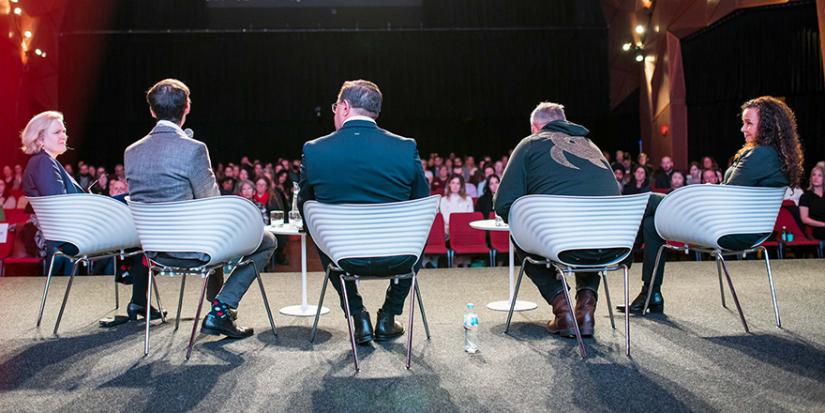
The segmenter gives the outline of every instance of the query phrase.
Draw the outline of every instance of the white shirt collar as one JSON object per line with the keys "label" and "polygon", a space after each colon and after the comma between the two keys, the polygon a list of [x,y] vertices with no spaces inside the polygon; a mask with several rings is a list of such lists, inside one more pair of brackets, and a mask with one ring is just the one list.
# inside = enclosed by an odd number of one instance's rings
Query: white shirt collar
{"label": "white shirt collar", "polygon": [[360,115],[353,115],[346,119],[343,123],[344,124],[345,124],[350,121],[360,120],[372,122],[372,123],[377,124],[375,120],[372,118],[366,116]]}
{"label": "white shirt collar", "polygon": [[157,126],[163,126],[170,127],[177,130],[179,134],[186,135],[185,133],[180,126],[175,123],[172,122],[167,120],[159,120],[156,125]]}

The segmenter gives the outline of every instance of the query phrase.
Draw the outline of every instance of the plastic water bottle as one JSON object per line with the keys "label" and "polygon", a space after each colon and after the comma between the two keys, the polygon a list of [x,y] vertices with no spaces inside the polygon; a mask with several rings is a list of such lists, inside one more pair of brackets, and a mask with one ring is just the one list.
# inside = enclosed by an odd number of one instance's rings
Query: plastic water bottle
{"label": "plastic water bottle", "polygon": [[464,330],[465,334],[464,345],[464,351],[473,354],[479,351],[478,328],[478,316],[474,310],[474,304],[468,303],[466,306],[466,311],[464,317]]}

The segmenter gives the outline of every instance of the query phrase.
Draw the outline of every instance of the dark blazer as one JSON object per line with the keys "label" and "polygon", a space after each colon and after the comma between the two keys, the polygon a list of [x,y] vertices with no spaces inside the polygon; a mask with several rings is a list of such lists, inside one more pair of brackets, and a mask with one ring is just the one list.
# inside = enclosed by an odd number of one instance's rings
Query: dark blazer
{"label": "dark blazer", "polygon": [[787,186],[789,183],[787,176],[783,171],[779,155],[774,147],[769,145],[762,145],[746,150],[730,168],[726,171],[723,183],[729,185],[760,187],[778,187]]}
{"label": "dark blazer", "polygon": [[380,128],[373,122],[362,120],[347,121],[337,132],[308,142],[304,144],[298,199],[299,210],[303,213],[303,204],[309,200],[317,200],[323,203],[337,204],[344,203],[385,203],[422,198],[430,195],[430,189],[422,168],[415,140],[398,136]]}
{"label": "dark blazer", "polygon": [[41,150],[30,158],[26,166],[23,177],[22,188],[26,196],[33,197],[77,193],[84,192],[77,182],[69,175],[60,163],[45,152]]}

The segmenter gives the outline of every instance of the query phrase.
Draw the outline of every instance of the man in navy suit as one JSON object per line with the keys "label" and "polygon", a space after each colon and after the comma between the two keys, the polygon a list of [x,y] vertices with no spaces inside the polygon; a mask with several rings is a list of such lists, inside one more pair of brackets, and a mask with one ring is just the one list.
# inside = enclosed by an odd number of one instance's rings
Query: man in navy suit
{"label": "man in navy suit", "polygon": [[[344,82],[333,107],[335,132],[304,144],[300,179],[299,208],[303,214],[303,203],[311,199],[330,204],[354,203],[363,204],[397,202],[430,196],[429,186],[424,174],[415,141],[391,133],[378,127],[376,121],[381,109],[382,95],[377,85],[364,79]],[[355,328],[356,341],[360,344],[391,339],[403,335],[405,329],[393,318],[402,313],[403,305],[410,288],[411,280],[407,279],[389,285],[383,306],[378,313],[375,331],[354,282],[347,282],[346,287]],[[361,274],[388,272],[402,273],[415,264],[415,272],[420,268],[420,262],[413,263],[414,257],[389,257],[360,262],[352,259],[350,265],[361,266],[364,270]],[[343,309],[344,303],[337,274],[330,273],[332,284],[339,294]],[[332,261],[319,250],[324,268]]]}

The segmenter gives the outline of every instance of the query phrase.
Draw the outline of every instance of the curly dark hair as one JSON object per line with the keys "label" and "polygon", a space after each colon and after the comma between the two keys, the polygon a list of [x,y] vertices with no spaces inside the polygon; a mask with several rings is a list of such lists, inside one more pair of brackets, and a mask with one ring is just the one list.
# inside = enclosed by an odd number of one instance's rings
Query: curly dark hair
{"label": "curly dark hair", "polygon": [[742,112],[749,108],[757,109],[759,118],[757,144],[745,144],[736,155],[737,160],[745,150],[757,145],[771,145],[776,149],[779,155],[782,170],[787,176],[791,187],[799,187],[803,172],[804,157],[801,142],[797,130],[796,118],[792,110],[783,102],[775,97],[767,96],[762,96],[745,102],[741,107]]}

